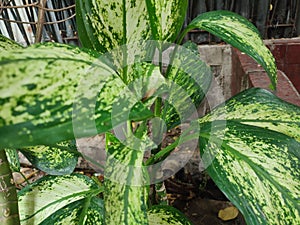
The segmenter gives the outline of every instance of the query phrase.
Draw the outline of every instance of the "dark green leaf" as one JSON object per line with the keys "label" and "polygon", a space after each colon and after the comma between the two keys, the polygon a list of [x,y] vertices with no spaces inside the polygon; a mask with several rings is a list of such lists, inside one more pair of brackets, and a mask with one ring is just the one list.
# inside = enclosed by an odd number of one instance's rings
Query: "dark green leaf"
{"label": "dark green leaf", "polygon": [[11,50],[14,49],[22,49],[23,47],[17,43],[12,40],[11,40],[0,34],[0,52],[5,51]]}
{"label": "dark green leaf", "polygon": [[295,225],[300,223],[300,204],[299,200],[300,192],[300,108],[294,105],[285,102],[265,90],[254,88],[241,93],[229,100],[225,104],[213,110],[211,114],[199,119],[201,129],[200,136],[200,147],[205,165],[210,175],[218,186],[225,194],[240,210],[249,224],[284,224]]}
{"label": "dark green leaf", "polygon": [[77,164],[78,159],[78,155],[76,148],[75,141],[65,141],[67,142],[62,142],[53,147],[45,146],[36,146],[20,150],[32,164],[37,168],[51,175],[62,175],[71,174],[74,170]]}
{"label": "dark green leaf", "polygon": [[277,71],[274,58],[269,50],[265,46],[256,27],[245,18],[235,13],[227,11],[213,11],[204,13],[195,18],[187,27],[181,38],[189,31],[196,28],[207,31],[217,36],[233,46],[244,52],[256,60],[260,64],[264,67],[270,78],[273,88],[276,88],[277,78]]}
{"label": "dark green leaf", "polygon": [[[87,201],[87,199],[79,200],[70,204],[59,210],[54,213],[42,222],[40,225],[58,225],[62,224],[71,225],[77,225],[82,217],[84,217],[82,222],[86,225],[100,225],[104,224],[104,208],[102,199],[95,197],[93,197]],[[82,210],[86,210],[85,212]]]}
{"label": "dark green leaf", "polygon": [[20,218],[22,224],[29,224],[27,225],[35,224],[39,224],[45,220],[52,215],[57,216],[60,216],[54,213],[59,210],[66,206],[70,206],[72,209],[72,203],[76,202],[79,200],[85,201],[86,199],[90,199],[94,196],[98,194],[101,190],[97,183],[88,177],[80,174],[72,174],[74,175],[56,176],[46,176],[27,186],[18,193],[19,206]]}
{"label": "dark green leaf", "polygon": [[164,205],[158,205],[151,207],[148,211],[148,213],[149,225],[192,225],[192,224],[185,216],[185,215],[178,210],[170,206]]}

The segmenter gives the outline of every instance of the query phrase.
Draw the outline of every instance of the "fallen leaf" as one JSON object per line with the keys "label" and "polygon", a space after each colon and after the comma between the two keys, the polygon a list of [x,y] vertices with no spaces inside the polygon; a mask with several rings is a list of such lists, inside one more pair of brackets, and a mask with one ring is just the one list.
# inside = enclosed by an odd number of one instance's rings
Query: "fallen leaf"
{"label": "fallen leaf", "polygon": [[218,217],[224,221],[226,221],[234,219],[238,216],[238,212],[239,213],[237,208],[233,206],[230,206],[224,209],[221,209],[218,214]]}

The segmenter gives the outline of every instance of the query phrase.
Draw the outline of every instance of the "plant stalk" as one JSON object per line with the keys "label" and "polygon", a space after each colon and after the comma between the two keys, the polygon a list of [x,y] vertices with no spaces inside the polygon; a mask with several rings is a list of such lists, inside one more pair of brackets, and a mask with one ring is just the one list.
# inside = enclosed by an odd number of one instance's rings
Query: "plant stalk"
{"label": "plant stalk", "polygon": [[9,164],[4,150],[0,150],[0,224],[3,225],[16,225],[20,224],[18,206],[18,202],[16,189]]}

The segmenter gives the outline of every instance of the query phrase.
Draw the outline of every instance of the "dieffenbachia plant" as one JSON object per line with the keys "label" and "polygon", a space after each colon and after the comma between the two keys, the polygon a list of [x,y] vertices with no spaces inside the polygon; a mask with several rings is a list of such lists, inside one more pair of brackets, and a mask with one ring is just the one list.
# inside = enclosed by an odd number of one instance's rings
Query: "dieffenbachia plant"
{"label": "dieffenbachia plant", "polygon": [[[0,93],[1,174],[3,178],[1,185],[1,224],[19,224],[16,194],[11,181],[11,173],[3,149],[19,149],[37,167],[51,174],[29,185],[18,193],[20,224],[191,224],[181,213],[169,206],[150,206],[148,186],[152,179],[146,167],[164,160],[176,148],[190,139],[198,140],[203,162],[209,174],[218,186],[243,214],[248,224],[300,224],[300,111],[298,107],[281,100],[269,92],[256,88],[247,90],[233,97],[204,116],[190,121],[190,128],[177,140],[166,147],[158,142],[163,130],[172,129],[190,116],[190,105],[199,106],[208,90],[212,77],[210,70],[198,57],[194,44],[185,44],[183,49],[176,45],[170,55],[171,66],[164,68],[164,52],[175,42],[180,44],[185,34],[195,28],[208,31],[249,55],[263,66],[270,78],[272,87],[276,89],[276,68],[274,58],[264,45],[255,27],[243,17],[228,11],[207,12],[197,17],[181,32],[187,6],[187,0],[161,1],[147,0],[143,1],[127,0],[104,1],[98,0],[76,0],[78,32],[83,48],[59,44],[39,44],[24,48],[1,36],[0,73],[2,82]],[[104,185],[83,175],[71,174],[79,155],[75,142],[75,138],[86,137],[97,134],[106,134],[106,149],[107,153]],[[109,131],[119,125],[125,137]],[[150,149],[152,153],[145,162],[144,153]],[[169,94],[168,102],[164,101],[165,94]],[[149,137],[149,131],[152,135],[153,142]]]}

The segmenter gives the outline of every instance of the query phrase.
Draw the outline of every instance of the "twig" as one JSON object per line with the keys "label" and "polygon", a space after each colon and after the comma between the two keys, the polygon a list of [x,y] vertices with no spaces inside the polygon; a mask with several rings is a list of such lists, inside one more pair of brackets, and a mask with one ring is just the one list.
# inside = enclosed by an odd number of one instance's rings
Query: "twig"
{"label": "twig", "polygon": [[[73,8],[75,8],[75,4],[73,4],[73,5],[57,9],[52,9],[44,7],[46,8],[43,8],[43,10],[53,12],[58,12],[66,10]],[[41,8],[41,6],[37,5],[38,8]]]}
{"label": "twig", "polygon": [[56,24],[64,22],[76,16],[76,13],[72,15],[67,18],[63,19],[64,20],[60,20],[53,22],[45,22],[44,24],[50,25],[51,24]]}
{"label": "twig", "polygon": [[4,6],[0,5],[0,9],[3,9],[1,10],[5,9],[9,9],[20,8],[33,7],[37,7],[37,6],[39,2],[36,2],[34,3],[22,5],[13,6],[9,5]]}
{"label": "twig", "polygon": [[37,27],[35,39],[35,43],[37,43],[41,42],[42,38],[42,34],[45,21],[45,13],[44,6],[46,5],[46,1],[48,0],[41,0],[40,2],[40,6],[38,12],[38,16]]}
{"label": "twig", "polygon": [[17,23],[24,24],[37,24],[37,22],[33,22],[21,21],[12,20],[4,18],[0,18],[0,20],[6,21],[9,22]]}

